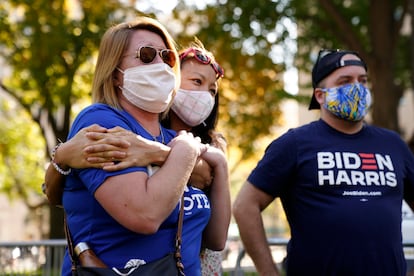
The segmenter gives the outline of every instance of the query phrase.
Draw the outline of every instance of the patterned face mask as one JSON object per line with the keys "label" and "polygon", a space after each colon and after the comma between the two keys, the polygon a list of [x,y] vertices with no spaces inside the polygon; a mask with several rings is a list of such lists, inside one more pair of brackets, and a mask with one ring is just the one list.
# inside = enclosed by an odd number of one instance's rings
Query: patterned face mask
{"label": "patterned face mask", "polygon": [[173,101],[172,109],[181,120],[189,126],[193,127],[198,125],[205,121],[211,113],[213,109],[215,102],[214,98],[209,91],[198,91],[179,89]]}
{"label": "patterned face mask", "polygon": [[351,121],[358,121],[362,120],[365,116],[371,104],[371,94],[368,88],[363,85],[359,83],[353,83],[337,87],[331,88],[322,89],[322,91],[327,93],[325,102],[323,106],[329,111],[336,116],[343,119]]}

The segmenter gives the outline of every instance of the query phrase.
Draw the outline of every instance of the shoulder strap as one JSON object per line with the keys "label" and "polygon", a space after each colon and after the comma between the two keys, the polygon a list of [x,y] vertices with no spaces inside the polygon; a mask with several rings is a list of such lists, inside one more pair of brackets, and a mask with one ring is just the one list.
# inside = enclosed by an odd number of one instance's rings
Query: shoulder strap
{"label": "shoulder strap", "polygon": [[179,215],[177,231],[176,235],[175,254],[176,261],[177,267],[180,273],[180,275],[185,275],[184,272],[184,266],[181,260],[182,259],[181,254],[182,234],[183,221],[184,213],[184,193],[181,198]]}
{"label": "shoulder strap", "polygon": [[74,247],[70,232],[67,222],[66,216],[66,212],[64,210],[64,226],[65,234],[67,242],[68,251],[71,262],[72,266],[71,264],[72,275],[77,275],[73,273],[77,272],[76,271],[76,265],[74,251]]}

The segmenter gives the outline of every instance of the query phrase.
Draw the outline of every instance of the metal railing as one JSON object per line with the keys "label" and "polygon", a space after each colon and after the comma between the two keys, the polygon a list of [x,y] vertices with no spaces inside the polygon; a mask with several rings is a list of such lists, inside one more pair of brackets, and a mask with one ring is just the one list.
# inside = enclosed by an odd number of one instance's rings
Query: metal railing
{"label": "metal railing", "polygon": [[15,276],[19,275],[44,276],[56,276],[61,275],[61,269],[63,258],[65,252],[66,240],[64,239],[57,240],[44,240],[34,241],[12,242],[0,242],[0,275]]}
{"label": "metal railing", "polygon": [[[231,271],[230,275],[235,276],[239,276],[244,275],[245,271],[254,272],[255,270],[253,263],[250,261],[251,266],[246,267],[242,265],[243,259],[247,256],[245,251],[243,247],[239,251],[234,270],[235,271]],[[414,271],[414,241],[403,241],[404,252],[406,257],[407,263],[407,271]],[[285,254],[286,252],[286,247],[289,239],[279,238],[272,238],[267,240],[270,247],[283,247]],[[283,265],[281,263],[277,263],[278,267]]]}
{"label": "metal railing", "polygon": [[[61,275],[61,268],[66,245],[66,239],[57,240],[45,240],[17,242],[0,242],[0,275],[11,276],[23,275],[38,276],[56,276]],[[238,251],[235,264],[228,267],[224,270],[227,274],[235,276],[244,275],[245,272],[255,272],[254,266],[242,246]],[[273,238],[268,240],[269,244],[272,248],[272,252],[278,254],[275,259],[282,259],[286,253],[286,246],[289,239],[279,238]],[[403,243],[409,270],[414,269],[414,241],[406,241]]]}

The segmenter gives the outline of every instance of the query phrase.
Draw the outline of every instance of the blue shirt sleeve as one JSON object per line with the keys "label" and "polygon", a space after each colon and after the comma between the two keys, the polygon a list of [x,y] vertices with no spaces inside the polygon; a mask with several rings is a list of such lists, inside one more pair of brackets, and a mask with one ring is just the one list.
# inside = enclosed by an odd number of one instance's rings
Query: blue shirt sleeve
{"label": "blue shirt sleeve", "polygon": [[[70,132],[68,138],[69,139],[82,129],[93,124],[97,124],[106,128],[111,128],[118,126],[136,133],[139,134],[137,129],[138,129],[137,122],[127,113],[121,110],[118,110],[103,104],[94,104],[84,109],[79,115],[78,115],[73,124]],[[93,168],[75,170],[82,182],[93,196],[96,190],[108,177],[137,171],[147,172],[147,167],[131,167],[122,170],[111,172]],[[81,183],[77,182],[72,184],[78,185]]]}
{"label": "blue shirt sleeve", "polygon": [[295,170],[297,159],[296,143],[293,130],[288,131],[288,132],[272,142],[267,148],[264,155],[248,178],[248,181],[256,187],[274,197],[280,196],[287,185],[292,182],[295,176]]}

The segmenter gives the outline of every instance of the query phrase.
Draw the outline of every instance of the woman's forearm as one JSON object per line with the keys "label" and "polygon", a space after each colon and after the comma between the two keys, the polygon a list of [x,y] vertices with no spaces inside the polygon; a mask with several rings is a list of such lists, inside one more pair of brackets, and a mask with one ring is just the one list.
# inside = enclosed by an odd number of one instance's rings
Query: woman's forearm
{"label": "woman's forearm", "polygon": [[[195,163],[200,154],[199,144],[191,135],[186,138],[177,138],[182,141],[175,141],[171,147],[171,151],[167,159],[161,167],[153,173],[150,177],[144,172],[135,172],[124,174],[114,176],[106,179],[104,183],[96,190],[95,197],[110,215],[127,228],[134,232],[149,234],[155,233],[164,220],[169,216],[176,206],[183,192]],[[122,185],[122,189],[118,188]]]}
{"label": "woman's forearm", "polygon": [[214,166],[214,178],[211,185],[209,199],[210,197],[211,216],[208,224],[204,232],[203,240],[206,247],[213,250],[223,250],[227,239],[228,229],[231,216],[231,203],[229,185],[229,176],[227,163],[224,157],[221,157],[221,161]]}
{"label": "woman's forearm", "polygon": [[44,183],[45,187],[44,191],[46,195],[49,202],[49,204],[57,206],[62,206],[63,185],[65,178],[65,176],[56,171],[52,164],[49,164],[49,165],[46,171],[45,177],[45,181]]}
{"label": "woman's forearm", "polygon": [[60,206],[62,205],[63,186],[64,186],[65,177],[70,171],[70,167],[65,163],[64,158],[67,154],[65,150],[67,145],[64,143],[60,143],[54,148],[52,153],[51,160],[45,174],[44,191],[51,205]]}

